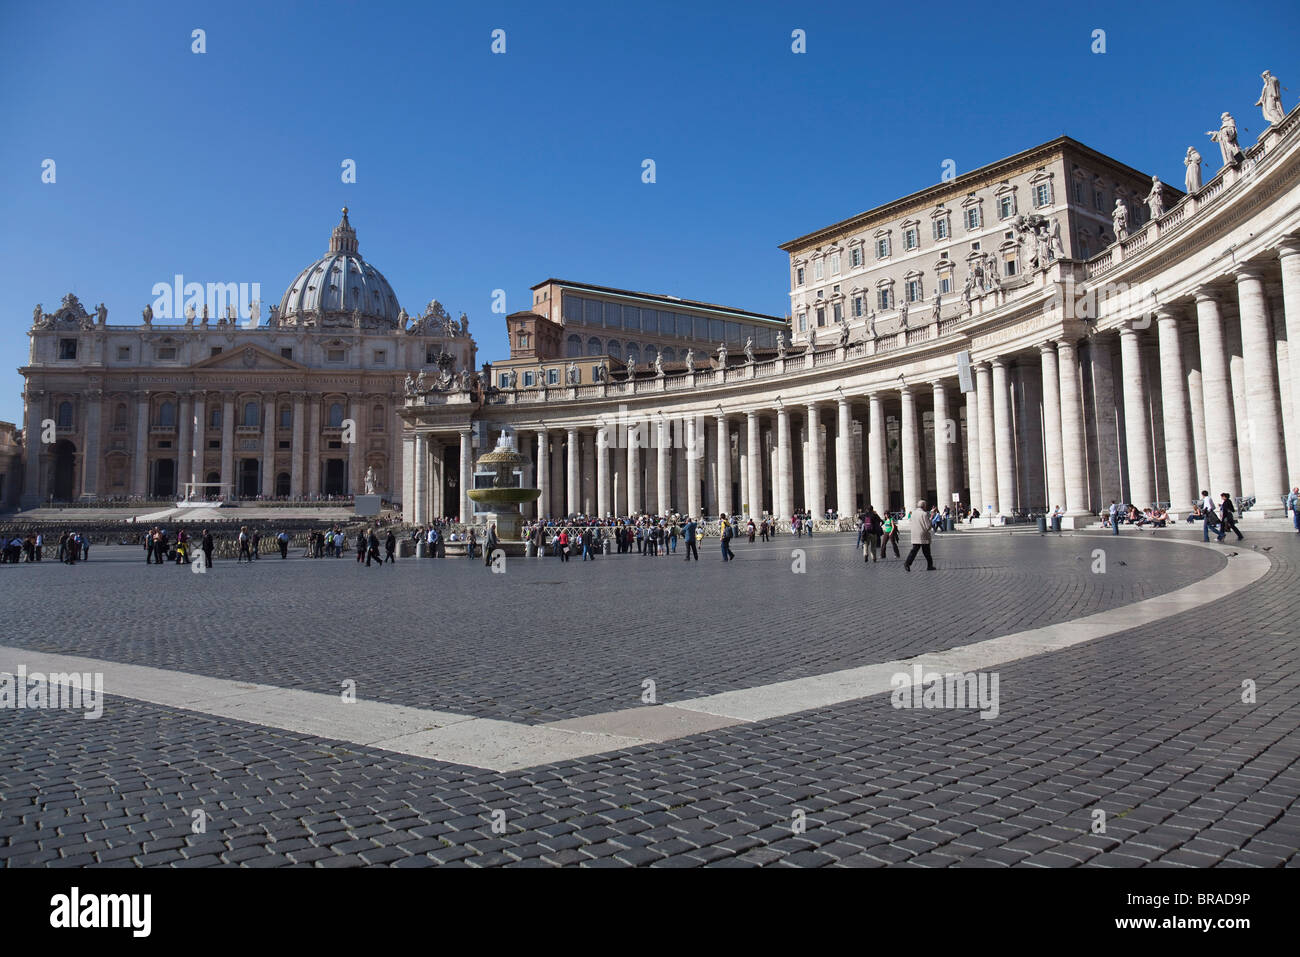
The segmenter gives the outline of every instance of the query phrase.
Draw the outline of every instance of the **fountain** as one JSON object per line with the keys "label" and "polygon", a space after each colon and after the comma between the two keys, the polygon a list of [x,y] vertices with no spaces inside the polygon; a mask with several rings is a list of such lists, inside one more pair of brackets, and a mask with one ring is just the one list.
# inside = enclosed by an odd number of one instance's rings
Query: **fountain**
{"label": "fountain", "polygon": [[541,490],[534,488],[524,488],[511,485],[514,469],[527,461],[516,449],[514,434],[505,429],[499,437],[495,448],[478,459],[478,465],[492,468],[496,472],[492,487],[467,490],[470,500],[493,508],[484,517],[489,524],[495,523],[501,546],[509,553],[514,552],[523,553],[522,530],[523,521],[518,505],[537,501]]}

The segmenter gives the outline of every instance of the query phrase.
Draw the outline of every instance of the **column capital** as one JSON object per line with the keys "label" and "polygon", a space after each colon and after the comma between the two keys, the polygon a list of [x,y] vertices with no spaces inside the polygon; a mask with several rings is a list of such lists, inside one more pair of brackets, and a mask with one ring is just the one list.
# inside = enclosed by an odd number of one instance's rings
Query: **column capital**
{"label": "column capital", "polygon": [[1233,270],[1233,278],[1239,284],[1246,281],[1255,280],[1263,281],[1263,272],[1262,267],[1251,264],[1244,264]]}
{"label": "column capital", "polygon": [[1182,309],[1172,305],[1159,305],[1155,311],[1155,315],[1158,322],[1170,322],[1177,323],[1185,317]]}
{"label": "column capital", "polygon": [[1194,294],[1194,298],[1197,303],[1205,301],[1218,303],[1221,298],[1221,294],[1217,291],[1207,286],[1202,286],[1195,290]]}
{"label": "column capital", "polygon": [[1039,350],[1041,354],[1055,354],[1057,347],[1057,342],[1054,340],[1049,340],[1039,343]]}
{"label": "column capital", "polygon": [[1278,243],[1277,250],[1279,257],[1284,259],[1296,255],[1300,255],[1300,237],[1291,236],[1287,236]]}

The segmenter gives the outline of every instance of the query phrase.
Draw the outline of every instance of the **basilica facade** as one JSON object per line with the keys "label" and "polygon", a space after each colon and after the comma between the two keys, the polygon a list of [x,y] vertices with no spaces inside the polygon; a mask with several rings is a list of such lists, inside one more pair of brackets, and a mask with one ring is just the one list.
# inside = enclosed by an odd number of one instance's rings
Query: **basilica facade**
{"label": "basilica facade", "polygon": [[82,499],[123,500],[199,498],[313,500],[359,493],[366,472],[373,468],[379,490],[395,500],[402,468],[398,415],[409,379],[447,390],[476,388],[476,347],[464,316],[456,322],[436,300],[412,321],[380,271],[362,257],[346,208],[324,255],[301,271],[263,322],[257,302],[243,322],[232,304],[225,312],[192,303],[170,322],[146,306],[140,325],[110,324],[103,304],[90,314],[76,296],[67,295],[56,311],[34,310],[28,363],[19,370],[25,379],[23,506]]}
{"label": "basilica facade", "polygon": [[[469,514],[474,455],[506,429],[532,462],[519,479],[542,490],[535,513],[544,517],[666,512],[789,516],[797,510],[850,516],[868,503],[879,509],[962,502],[999,521],[1062,508],[1066,527],[1089,523],[1114,500],[1186,513],[1203,490],[1256,499],[1255,514],[1279,514],[1286,491],[1300,480],[1300,112],[1267,102],[1264,131],[1254,144],[1240,144],[1229,112],[1212,133],[1217,171],[1203,183],[1196,146],[1170,144],[1186,167],[1185,189],[1175,189],[1065,137],[788,242],[792,319],[772,350],[718,350],[684,366],[605,363],[608,374],[526,382],[510,372],[498,373],[481,398],[421,391],[403,400],[402,500],[407,521]],[[580,309],[552,301],[530,315],[511,315],[511,332],[558,344]],[[582,292],[570,283],[557,296]]]}

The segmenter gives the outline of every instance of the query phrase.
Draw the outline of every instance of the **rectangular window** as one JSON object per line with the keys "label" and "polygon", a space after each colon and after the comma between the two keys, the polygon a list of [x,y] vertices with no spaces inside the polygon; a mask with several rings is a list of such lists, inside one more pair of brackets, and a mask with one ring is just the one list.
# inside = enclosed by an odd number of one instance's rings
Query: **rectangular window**
{"label": "rectangular window", "polygon": [[547,379],[547,385],[555,385],[559,384],[559,370],[552,368],[547,370],[546,369]]}
{"label": "rectangular window", "polygon": [[935,239],[940,240],[948,238],[948,222],[946,217],[941,217],[933,221],[933,235]]}
{"label": "rectangular window", "polygon": [[863,254],[862,247],[856,245],[851,251],[851,268],[856,268],[863,265]]}
{"label": "rectangular window", "polygon": [[604,324],[606,328],[622,328],[622,307],[620,303],[604,303]]}
{"label": "rectangular window", "polygon": [[288,440],[278,440],[278,449],[291,449],[291,442]]}
{"label": "rectangular window", "polygon": [[576,323],[581,321],[583,300],[579,297],[569,294],[564,294],[562,298],[562,312],[563,318],[566,323]]}
{"label": "rectangular window", "polygon": [[842,308],[842,304],[838,302],[833,304],[833,321],[837,323],[841,322],[843,317]]}
{"label": "rectangular window", "polygon": [[117,352],[117,357],[118,361],[126,362],[130,360],[130,347],[118,347]]}
{"label": "rectangular window", "polygon": [[221,445],[220,439],[212,439],[208,441],[208,449],[220,449]]}
{"label": "rectangular window", "polygon": [[708,324],[709,328],[708,340],[712,342],[719,342],[723,340],[725,336],[723,320],[711,319]]}
{"label": "rectangular window", "polygon": [[981,220],[980,207],[973,206],[966,209],[966,228],[971,231],[979,229],[982,224]]}
{"label": "rectangular window", "polygon": [[922,297],[921,288],[921,282],[919,279],[907,280],[906,287],[907,302],[911,303],[919,301]]}
{"label": "rectangular window", "polygon": [[853,317],[861,317],[863,314],[863,296],[855,296],[852,301],[853,303]]}
{"label": "rectangular window", "polygon": [[223,350],[223,347],[211,347],[210,352],[210,356],[216,356],[222,354]]}
{"label": "rectangular window", "polygon": [[584,299],[583,304],[582,323],[589,326],[600,326],[602,315],[602,303],[595,300]]}
{"label": "rectangular window", "polygon": [[946,275],[939,280],[939,288],[940,292],[946,294],[952,292],[952,279],[950,275]]}
{"label": "rectangular window", "polygon": [[742,335],[742,328],[739,322],[729,321],[725,323],[726,337],[727,341],[734,344],[740,344]]}
{"label": "rectangular window", "polygon": [[878,290],[878,306],[881,311],[886,311],[892,308],[892,294],[890,288],[886,287]]}
{"label": "rectangular window", "polygon": [[1016,275],[1016,265],[1017,267],[1016,259],[1013,257],[1005,260],[1004,274],[1009,277]]}
{"label": "rectangular window", "polygon": [[375,365],[382,365],[386,364],[386,350],[374,350],[373,355],[373,361]]}
{"label": "rectangular window", "polygon": [[1104,197],[1101,190],[1094,190],[1094,205],[1097,210],[1101,211],[1105,209]]}
{"label": "rectangular window", "polygon": [[831,255],[831,269],[832,275],[838,275],[841,271],[841,254],[837,252]]}
{"label": "rectangular window", "polygon": [[798,317],[798,331],[805,332],[807,327],[806,318],[806,314],[800,313]]}
{"label": "rectangular window", "polygon": [[509,379],[508,373],[498,373],[498,387],[503,389],[508,387]]}
{"label": "rectangular window", "polygon": [[292,347],[282,347],[280,350],[281,357],[288,360],[292,360],[292,354],[293,352]]}
{"label": "rectangular window", "polygon": [[76,355],[77,339],[64,338],[59,340],[59,360],[72,360],[76,359]]}
{"label": "rectangular window", "polygon": [[643,309],[641,313],[641,331],[646,334],[655,335],[659,333],[659,324],[658,317],[659,313],[655,310],[647,309]]}
{"label": "rectangular window", "polygon": [[814,262],[814,280],[821,280],[824,276],[824,267],[822,259],[816,259]]}
{"label": "rectangular window", "polygon": [[641,311],[639,307],[630,306],[624,305],[622,309],[622,323],[625,330],[636,332],[640,330],[641,315]]}
{"label": "rectangular window", "polygon": [[876,243],[876,257],[879,259],[887,258],[890,254],[889,237],[880,237]]}
{"label": "rectangular window", "polygon": [[919,248],[919,231],[914,227],[909,227],[905,232],[905,249],[912,250]]}
{"label": "rectangular window", "polygon": [[1073,184],[1074,190],[1074,199],[1077,204],[1082,204],[1085,202],[1084,195],[1084,184],[1082,180],[1075,179]]}
{"label": "rectangular window", "polygon": [[708,328],[708,320],[702,317],[693,317],[693,338],[706,341],[710,339]]}
{"label": "rectangular window", "polygon": [[805,282],[805,271],[804,267],[796,267],[796,287],[802,287]]}
{"label": "rectangular window", "polygon": [[215,408],[211,410],[209,421],[209,427],[213,429],[220,428],[222,412],[220,408]]}
{"label": "rectangular window", "polygon": [[524,387],[533,387],[536,383],[536,374],[532,371],[525,371],[523,378]]}
{"label": "rectangular window", "polygon": [[818,327],[825,327],[825,310],[823,307],[819,307],[816,311],[816,323]]}
{"label": "rectangular window", "polygon": [[1036,186],[1035,191],[1035,201],[1037,206],[1041,207],[1051,205],[1052,199],[1050,183],[1041,183]]}
{"label": "rectangular window", "polygon": [[999,198],[998,202],[999,218],[1004,219],[1008,218],[1015,213],[1014,196],[1007,195]]}
{"label": "rectangular window", "polygon": [[174,360],[176,357],[176,347],[158,347],[156,355],[159,360]]}
{"label": "rectangular window", "polygon": [[[341,349],[328,349],[326,359],[330,362],[341,362],[345,361],[345,352]],[[437,361],[435,356],[433,361]]]}
{"label": "rectangular window", "polygon": [[425,365],[434,365],[437,361],[437,347],[430,346],[426,348],[426,352]]}

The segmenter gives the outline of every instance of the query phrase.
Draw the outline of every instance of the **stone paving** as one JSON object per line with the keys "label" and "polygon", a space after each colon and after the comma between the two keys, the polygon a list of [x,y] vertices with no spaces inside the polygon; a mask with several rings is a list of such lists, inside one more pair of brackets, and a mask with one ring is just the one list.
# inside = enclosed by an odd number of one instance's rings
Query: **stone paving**
{"label": "stone paving", "polygon": [[[1295,866],[1300,845],[1300,658],[1296,628],[1300,535],[1251,535],[1270,549],[1268,574],[1226,603],[1000,668],[1000,715],[985,721],[972,709],[895,709],[886,694],[812,712],[508,774],[470,769],[123,699],[110,699],[99,721],[68,711],[0,711],[0,859],[9,864],[89,865],[541,865],[1164,866]],[[356,569],[350,559],[219,568],[198,584],[182,569],[126,563],[0,569],[10,621],[25,625],[7,643],[290,686],[335,690],[341,670],[367,683],[389,683],[393,701],[537,721],[634,705],[642,676],[661,673],[661,701],[893,658],[1131,602],[1205,576],[1233,558],[1133,534],[1118,537],[950,536],[935,546],[941,574],[862,566],[843,537],[748,547],[727,567],[707,553],[698,568],[616,555],[587,566],[540,561],[495,577],[466,561],[462,569],[410,561],[405,568]],[[479,610],[384,637],[384,621],[477,595]],[[531,615],[507,643],[485,638],[491,623]],[[790,573],[789,550],[808,549],[808,575]],[[1106,549],[1107,574],[1089,572],[1090,552]],[[1245,680],[1256,683],[1256,703],[1241,701]],[[359,602],[376,609],[367,620],[350,609]],[[207,830],[194,834],[195,811],[202,811]]]}

